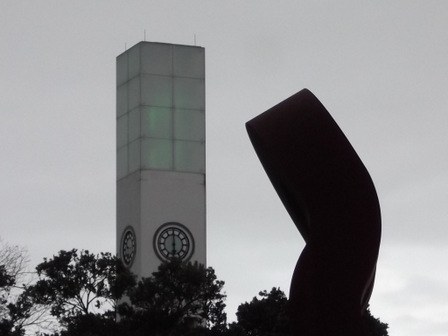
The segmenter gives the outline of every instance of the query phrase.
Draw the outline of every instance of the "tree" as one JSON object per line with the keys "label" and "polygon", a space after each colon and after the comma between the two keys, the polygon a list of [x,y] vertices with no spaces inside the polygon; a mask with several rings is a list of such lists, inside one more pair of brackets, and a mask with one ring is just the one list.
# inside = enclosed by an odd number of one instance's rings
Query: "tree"
{"label": "tree", "polygon": [[3,318],[6,311],[5,307],[10,301],[12,295],[17,294],[17,290],[22,289],[24,285],[21,283],[26,281],[25,276],[26,278],[27,272],[26,268],[28,261],[28,259],[26,250],[17,246],[12,246],[5,243],[0,239],[0,313],[0,319]]}
{"label": "tree", "polygon": [[142,279],[134,289],[129,292],[130,304],[125,303],[118,309],[122,318],[120,322],[131,335],[161,335],[165,336],[174,335],[178,336],[191,335],[204,335],[217,334],[226,329],[226,315],[224,311],[224,305],[225,294],[220,293],[225,282],[218,280],[213,269],[197,263],[184,262],[176,258],[161,264],[156,272],[150,277]]}
{"label": "tree", "polygon": [[388,336],[388,324],[386,323],[381,322],[380,319],[376,318],[371,314],[369,306],[366,310],[366,312],[363,317],[363,321],[366,331],[372,336]]}
{"label": "tree", "polygon": [[[229,327],[229,336],[283,336],[290,335],[288,317],[288,301],[283,291],[278,288],[273,288],[269,293],[265,290],[259,293],[260,298],[254,297],[250,303],[246,302],[240,305],[237,312],[237,323],[232,323]],[[388,336],[387,328],[387,324],[372,316],[368,308],[363,318],[365,329],[370,336]]]}
{"label": "tree", "polygon": [[5,243],[0,239],[0,335],[4,335],[19,336],[24,335],[26,326],[37,323],[40,316],[38,311],[32,309],[32,305],[21,295],[30,280],[30,273],[27,271],[28,257],[27,251],[23,248]]}
{"label": "tree", "polygon": [[287,299],[283,291],[275,287],[268,293],[266,290],[259,292],[260,299],[255,296],[250,303],[246,302],[239,306],[236,314],[238,322],[230,325],[230,332],[235,335],[260,336],[278,336],[289,335],[289,329],[287,317]]}
{"label": "tree", "polygon": [[[3,307],[8,310],[7,318],[0,320],[0,335],[23,336],[25,332],[23,321],[36,321],[40,319],[30,319],[34,316],[46,318],[46,312],[58,323],[58,327],[41,329],[39,335],[52,336],[115,336],[136,335],[217,336],[226,331],[225,294],[220,293],[225,282],[218,280],[213,269],[175,259],[162,263],[157,271],[151,277],[142,279],[136,286],[135,278],[119,259],[108,253],[92,254],[87,251],[72,250],[68,251],[61,251],[50,259],[45,258],[36,268],[36,279],[33,283],[21,285],[19,294],[12,303],[9,293],[11,288],[15,286],[17,277],[4,264],[0,264],[0,291]],[[119,310],[121,319],[116,318]]]}
{"label": "tree", "polygon": [[88,330],[93,325],[109,324],[115,321],[116,313],[116,303],[124,294],[126,290],[135,284],[134,276],[126,269],[118,258],[109,253],[102,253],[95,255],[84,250],[73,249],[69,251],[62,250],[57,255],[50,259],[45,258],[43,262],[37,266],[38,281],[27,289],[27,293],[32,299],[35,304],[49,307],[51,313],[66,330],[78,328],[82,326]]}

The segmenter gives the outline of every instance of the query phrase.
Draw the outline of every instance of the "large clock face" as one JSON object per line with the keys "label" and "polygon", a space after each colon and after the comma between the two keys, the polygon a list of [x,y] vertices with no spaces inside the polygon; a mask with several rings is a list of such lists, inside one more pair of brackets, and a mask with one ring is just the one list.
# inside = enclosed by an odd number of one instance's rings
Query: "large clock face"
{"label": "large clock face", "polygon": [[194,250],[194,242],[193,237],[188,229],[182,224],[174,222],[163,224],[156,232],[154,238],[154,248],[157,255],[161,260],[168,260],[174,258],[179,258],[185,260],[189,260]]}
{"label": "large clock face", "polygon": [[130,267],[132,264],[134,260],[136,252],[136,239],[135,234],[132,228],[131,227],[127,227],[124,231],[122,236],[121,245],[121,256],[122,260],[125,265],[125,266]]}

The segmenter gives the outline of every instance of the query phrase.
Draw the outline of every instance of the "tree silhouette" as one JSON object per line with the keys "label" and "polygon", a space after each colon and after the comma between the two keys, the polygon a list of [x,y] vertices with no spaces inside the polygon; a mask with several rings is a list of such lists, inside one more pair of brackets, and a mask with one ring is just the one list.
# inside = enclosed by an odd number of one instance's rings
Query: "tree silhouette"
{"label": "tree silhouette", "polygon": [[35,284],[27,288],[26,293],[35,305],[49,307],[51,313],[59,322],[62,327],[69,329],[81,325],[87,325],[96,318],[97,324],[114,322],[116,317],[116,303],[124,294],[126,290],[135,284],[134,278],[118,258],[109,253],[102,253],[95,255],[84,250],[79,252],[76,248],[69,251],[62,250],[55,256],[49,259],[45,258],[43,262],[36,267],[39,278]]}
{"label": "tree silhouette", "polygon": [[[269,293],[266,290],[259,292],[259,297],[254,297],[252,301],[243,303],[238,307],[237,316],[237,322],[229,325],[229,336],[285,336],[290,335],[290,331],[288,317],[288,301],[283,291],[274,287]],[[387,329],[388,325],[371,315],[370,311],[368,308],[363,318],[364,327],[370,336],[388,336]]]}
{"label": "tree silhouette", "polygon": [[130,330],[132,335],[147,335],[151,333],[155,335],[175,335],[179,336],[186,335],[194,335],[215,333],[225,330],[226,324],[226,317],[224,300],[226,296],[221,293],[224,282],[217,279],[214,270],[197,263],[184,262],[178,259],[173,259],[161,264],[158,269],[151,277],[142,279],[135,288],[129,292],[130,304],[124,303],[118,308],[122,319],[120,323],[126,326],[126,330]]}

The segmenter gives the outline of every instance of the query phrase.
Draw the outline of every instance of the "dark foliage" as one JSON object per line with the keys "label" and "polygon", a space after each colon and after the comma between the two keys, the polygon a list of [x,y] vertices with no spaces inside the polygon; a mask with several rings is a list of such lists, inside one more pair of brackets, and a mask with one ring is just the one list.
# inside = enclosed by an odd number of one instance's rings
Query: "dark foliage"
{"label": "dark foliage", "polygon": [[364,326],[366,331],[372,336],[388,336],[388,324],[386,323],[381,322],[380,319],[374,317],[371,313],[369,308],[368,307],[365,314],[363,317]]}
{"label": "dark foliage", "polygon": [[25,334],[24,326],[28,323],[33,323],[27,320],[32,314],[31,310],[32,306],[22,294],[26,285],[22,283],[27,281],[26,274],[27,255],[25,250],[17,246],[12,246],[5,243],[0,239],[0,335],[17,336],[21,336]]}
{"label": "dark foliage", "polygon": [[[259,293],[260,298],[254,297],[251,302],[247,302],[240,305],[237,312],[237,323],[230,324],[228,332],[228,336],[285,336],[290,335],[288,317],[287,311],[288,301],[284,293],[278,288],[272,288],[271,292],[263,291]],[[370,336],[388,336],[388,325],[380,321],[379,319],[372,316],[368,308],[363,318],[364,325],[366,330]]]}
{"label": "dark foliage", "polygon": [[240,305],[236,314],[238,322],[231,324],[229,329],[232,335],[251,336],[278,336],[289,335],[289,329],[287,317],[287,299],[283,291],[278,288],[272,288],[269,293],[265,290],[258,293],[261,298],[254,297],[251,302],[247,302]]}
{"label": "dark foliage", "polygon": [[115,322],[116,314],[116,303],[135,282],[134,276],[124,267],[121,261],[110,253],[92,254],[87,251],[79,251],[75,249],[69,251],[61,251],[51,259],[46,259],[36,267],[39,277],[38,281],[27,289],[26,293],[34,304],[50,308],[51,315],[55,317],[63,328],[61,335],[101,335],[105,328]]}
{"label": "dark foliage", "polygon": [[214,270],[197,263],[189,263],[174,259],[160,265],[158,271],[153,273],[151,277],[142,279],[134,289],[129,292],[129,297],[132,304],[123,303],[118,309],[121,316],[120,324],[133,335],[174,335],[178,336],[195,335],[208,335],[225,330],[226,322],[226,316],[224,310],[224,303],[225,295],[221,293],[224,282],[217,280]]}
{"label": "dark foliage", "polygon": [[[16,285],[20,270],[15,263],[0,263],[0,336],[23,336],[27,325],[42,325],[42,318],[48,310],[59,322],[59,330],[50,334],[41,333],[41,336],[234,336],[285,336],[290,334],[287,316],[288,301],[284,293],[278,288],[272,288],[270,292],[264,290],[251,300],[240,305],[237,312],[237,321],[227,326],[224,301],[226,296],[222,292],[224,282],[217,279],[214,270],[197,263],[190,263],[175,259],[162,263],[156,272],[136,283],[135,278],[123,265],[120,260],[109,253],[94,255],[86,251],[79,252],[75,249],[69,251],[64,251],[38,265],[37,270],[39,277],[34,285],[22,285],[20,294],[11,299],[9,294]],[[364,317],[364,325],[370,336],[388,336],[388,325],[373,317],[368,308]],[[15,260],[20,254],[13,254],[14,257],[7,260]]]}

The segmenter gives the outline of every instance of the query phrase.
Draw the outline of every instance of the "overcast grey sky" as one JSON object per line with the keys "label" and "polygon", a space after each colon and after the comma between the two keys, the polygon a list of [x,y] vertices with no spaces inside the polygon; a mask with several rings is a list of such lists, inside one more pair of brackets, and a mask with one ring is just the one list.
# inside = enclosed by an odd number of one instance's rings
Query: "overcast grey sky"
{"label": "overcast grey sky", "polygon": [[115,57],[145,37],[150,41],[198,45],[206,48],[207,139],[208,263],[226,283],[228,316],[231,321],[239,304],[252,298],[261,290],[279,286],[288,294],[290,278],[304,243],[269,182],[252,148],[244,128],[245,122],[303,88],[309,88],[325,105],[359,154],[374,180],[382,206],[383,234],[376,285],[371,301],[372,313],[390,325],[390,336],[445,336],[448,329],[448,248],[446,242],[448,231],[448,160],[447,156],[448,96],[448,2],[444,1],[225,1],[43,1],[0,0],[0,154],[2,161],[0,168],[0,234],[5,242],[28,247],[34,265],[62,249],[79,248],[98,252],[115,250]]}

